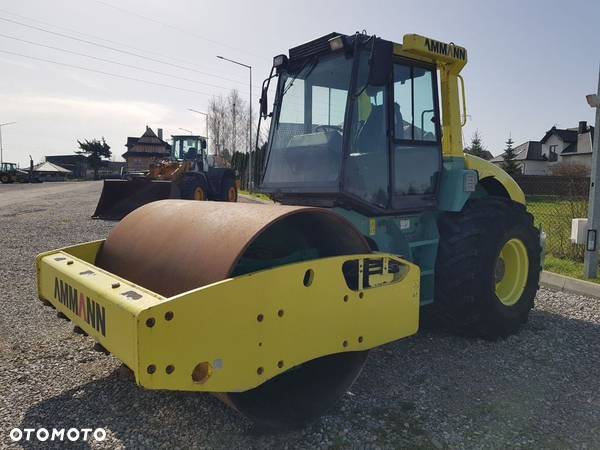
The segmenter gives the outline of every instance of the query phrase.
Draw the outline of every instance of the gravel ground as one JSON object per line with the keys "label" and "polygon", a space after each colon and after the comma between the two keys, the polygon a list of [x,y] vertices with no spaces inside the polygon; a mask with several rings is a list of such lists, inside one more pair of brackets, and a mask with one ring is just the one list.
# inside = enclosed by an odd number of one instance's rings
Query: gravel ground
{"label": "gravel ground", "polygon": [[34,255],[48,249],[105,237],[114,224],[88,219],[97,201],[100,183],[73,183],[41,193],[33,187],[23,188],[18,201],[3,201],[19,186],[2,186],[0,190],[0,371],[0,447],[21,446],[29,449],[43,446],[39,443],[22,441],[17,444],[10,442],[9,431],[14,428],[106,428],[107,440],[82,444],[92,448],[414,448],[500,448],[600,448],[600,301],[541,289],[529,323],[519,335],[493,343],[425,331],[416,337],[372,350],[363,374],[333,412],[303,429],[276,433],[260,431],[209,395],[146,391],[136,387],[117,359],[92,351],[93,340],[73,333],[70,323],[58,319],[52,309],[42,307],[36,297]]}

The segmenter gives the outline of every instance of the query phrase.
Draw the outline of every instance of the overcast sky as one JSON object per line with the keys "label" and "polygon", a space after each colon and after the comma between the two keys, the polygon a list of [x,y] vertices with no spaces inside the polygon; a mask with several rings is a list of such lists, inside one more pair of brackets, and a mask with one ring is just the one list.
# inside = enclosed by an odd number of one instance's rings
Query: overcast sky
{"label": "overcast sky", "polygon": [[[204,117],[187,111],[187,107],[205,111],[209,97],[237,87],[244,98],[248,96],[248,70],[215,58],[219,54],[253,66],[255,103],[261,81],[268,74],[273,56],[289,48],[333,31],[350,34],[360,29],[400,43],[404,33],[416,33],[466,46],[470,59],[464,71],[470,120],[463,131],[467,142],[477,128],[490,152],[499,154],[509,133],[517,143],[538,139],[555,124],[561,127],[576,126],[579,120],[593,121],[594,116],[583,96],[596,90],[600,48],[600,2],[596,0],[580,1],[376,1],[287,1],[113,0],[0,0],[0,122],[18,122],[2,128],[5,160],[27,165],[29,153],[37,163],[46,155],[72,153],[77,147],[77,140],[104,136],[119,159],[127,136],[139,136],[147,123],[154,128],[162,126],[166,134],[181,133],[180,127],[204,134]],[[23,57],[15,53],[175,87],[158,86]],[[10,37],[145,69],[141,70],[18,41]],[[81,39],[74,40],[41,29]],[[91,45],[80,40],[92,41],[105,47]]]}

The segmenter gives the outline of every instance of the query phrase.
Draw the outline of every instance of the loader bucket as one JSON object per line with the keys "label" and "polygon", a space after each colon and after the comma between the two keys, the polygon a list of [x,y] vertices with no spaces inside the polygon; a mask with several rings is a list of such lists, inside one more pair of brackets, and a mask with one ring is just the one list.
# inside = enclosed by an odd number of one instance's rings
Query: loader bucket
{"label": "loader bucket", "polygon": [[140,177],[129,180],[109,179],[105,180],[99,201],[92,217],[95,218],[109,220],[120,220],[134,210],[146,204],[154,201],[172,198],[179,198],[179,191],[175,183],[169,181],[157,180],[153,180],[146,178]]}

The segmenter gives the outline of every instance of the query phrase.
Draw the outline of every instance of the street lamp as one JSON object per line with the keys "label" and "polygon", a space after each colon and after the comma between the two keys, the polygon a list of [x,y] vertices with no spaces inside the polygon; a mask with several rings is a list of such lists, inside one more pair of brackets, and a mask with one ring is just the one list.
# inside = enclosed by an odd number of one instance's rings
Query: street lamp
{"label": "street lamp", "polygon": [[236,64],[249,69],[249,95],[250,99],[249,106],[249,152],[248,175],[248,186],[249,190],[253,190],[252,161],[252,66],[233,60],[217,55],[217,58]]}
{"label": "street lamp", "polygon": [[18,123],[16,122],[9,122],[5,123],[0,123],[0,165],[3,161],[3,155],[2,136],[2,127]]}
{"label": "street lamp", "polygon": [[600,108],[600,95],[598,94],[589,94],[591,95],[586,95],[586,99],[588,103],[589,106],[595,108]]}
{"label": "street lamp", "polygon": [[209,117],[208,113],[207,113],[190,108],[187,109],[190,111],[199,114],[204,115],[206,119],[205,130],[205,136],[208,143],[209,125]]}
{"label": "street lamp", "polygon": [[599,155],[600,141],[600,67],[599,69],[597,94],[592,94],[585,96],[589,106],[596,109],[593,147],[592,152],[592,164],[590,182],[589,204],[588,209],[588,227],[586,245],[586,250],[584,258],[584,276],[588,278],[596,278],[598,273],[598,263],[597,236],[600,223],[600,204],[596,204],[600,201],[600,169],[598,166],[600,163]]}
{"label": "street lamp", "polygon": [[182,130],[183,131],[187,132],[191,135],[194,133],[190,130],[183,128],[179,127],[178,129]]}

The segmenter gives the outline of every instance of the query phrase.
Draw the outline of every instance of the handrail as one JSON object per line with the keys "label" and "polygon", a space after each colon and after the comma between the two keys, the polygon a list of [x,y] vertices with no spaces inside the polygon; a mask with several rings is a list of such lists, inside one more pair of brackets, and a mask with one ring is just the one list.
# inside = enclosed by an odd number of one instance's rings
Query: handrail
{"label": "handrail", "polygon": [[467,121],[466,97],[465,90],[465,85],[463,77],[459,74],[457,76],[458,78],[461,82],[461,92],[463,111],[463,116],[461,120],[461,126],[463,126],[464,127]]}

